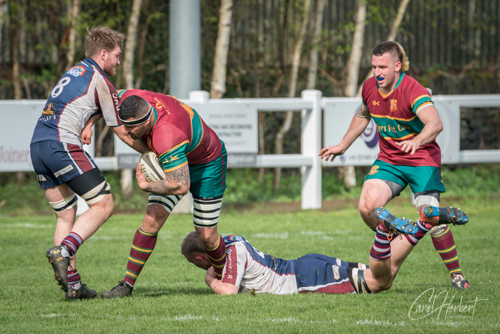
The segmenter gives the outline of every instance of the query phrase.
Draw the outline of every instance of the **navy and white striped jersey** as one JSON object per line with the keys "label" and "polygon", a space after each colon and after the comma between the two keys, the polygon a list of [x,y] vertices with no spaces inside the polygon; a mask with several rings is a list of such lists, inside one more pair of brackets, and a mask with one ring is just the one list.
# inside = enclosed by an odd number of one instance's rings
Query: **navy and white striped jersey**
{"label": "navy and white striped jersey", "polygon": [[222,282],[230,284],[260,293],[282,294],[305,293],[311,292],[340,294],[347,293],[355,293],[355,289],[350,280],[348,272],[352,264],[356,269],[359,264],[346,262],[336,258],[320,254],[308,254],[294,260],[286,260],[263,253],[255,248],[244,238],[238,235],[224,236],[226,247],[226,262],[223,273]]}
{"label": "navy and white striped jersey", "polygon": [[118,119],[119,103],[117,91],[110,82],[107,76],[95,61],[89,57],[67,70],[52,90],[41,115],[37,122],[31,143],[47,140],[53,140],[82,146],[80,135],[85,124],[92,116],[101,113],[107,125],[113,127],[121,124]]}
{"label": "navy and white striped jersey", "polygon": [[242,287],[253,290],[258,293],[285,294],[290,294],[298,292],[295,274],[295,268],[293,260],[284,260],[261,252],[256,249],[244,238],[238,235],[224,236],[226,247],[226,262],[222,278],[222,282],[232,284],[238,287]]}

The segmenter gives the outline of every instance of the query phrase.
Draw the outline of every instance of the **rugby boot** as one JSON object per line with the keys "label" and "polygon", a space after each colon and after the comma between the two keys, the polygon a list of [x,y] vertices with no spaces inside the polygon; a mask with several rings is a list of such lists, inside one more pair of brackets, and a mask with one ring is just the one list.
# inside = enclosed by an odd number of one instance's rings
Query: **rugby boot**
{"label": "rugby boot", "polygon": [[469,220],[469,219],[466,213],[460,210],[460,208],[449,207],[445,207],[425,206],[421,212],[421,220],[436,226],[442,224],[465,225]]}
{"label": "rugby boot", "polygon": [[95,290],[88,289],[85,284],[80,284],[80,288],[78,289],[74,289],[71,285],[68,287],[68,291],[66,293],[66,298],[69,299],[73,300],[78,299],[89,299],[94,298],[98,295],[97,294]]}
{"label": "rugby boot", "polygon": [[452,284],[453,287],[457,289],[466,289],[470,288],[470,284],[468,282],[462,274],[453,274],[451,278]]}
{"label": "rugby boot", "polygon": [[410,220],[408,220],[403,217],[402,219],[397,217],[393,215],[387,210],[382,207],[375,210],[375,216],[379,222],[383,224],[389,231],[396,233],[400,233],[408,235],[413,235],[418,232],[418,228],[416,224]]}
{"label": "rugby boot", "polygon": [[55,278],[60,286],[61,284],[61,289],[68,293],[68,281],[67,274],[68,268],[70,261],[70,257],[64,257],[61,252],[62,250],[62,246],[54,246],[47,251],[46,256],[48,258],[48,262],[52,265],[54,272]]}
{"label": "rugby boot", "polygon": [[104,291],[101,292],[101,298],[108,299],[119,298],[129,296],[131,296],[133,288],[128,285],[125,281],[120,281],[118,285],[114,287],[110,290]]}

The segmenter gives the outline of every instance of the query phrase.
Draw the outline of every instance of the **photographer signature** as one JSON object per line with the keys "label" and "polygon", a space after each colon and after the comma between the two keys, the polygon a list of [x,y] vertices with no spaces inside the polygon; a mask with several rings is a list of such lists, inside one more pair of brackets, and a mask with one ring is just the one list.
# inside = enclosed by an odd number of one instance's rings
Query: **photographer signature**
{"label": "photographer signature", "polygon": [[[478,302],[490,300],[488,299],[479,299],[477,296],[475,299],[463,302],[463,296],[453,304],[457,292],[455,292],[448,301],[448,291],[444,290],[437,294],[435,294],[434,288],[429,288],[420,295],[413,303],[408,313],[408,317],[412,320],[419,320],[437,313],[437,318],[438,320],[443,313],[445,320],[448,314],[462,313],[466,313],[473,316]],[[438,299],[441,295],[444,299],[440,305]]]}

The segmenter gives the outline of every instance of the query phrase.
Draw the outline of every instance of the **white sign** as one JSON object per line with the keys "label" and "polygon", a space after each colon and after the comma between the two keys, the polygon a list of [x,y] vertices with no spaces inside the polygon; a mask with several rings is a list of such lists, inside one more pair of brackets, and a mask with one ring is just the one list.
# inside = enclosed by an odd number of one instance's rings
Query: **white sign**
{"label": "white sign", "polygon": [[[329,98],[325,98],[323,103],[324,109],[324,122],[323,126],[324,132],[324,143],[323,147],[339,144],[347,131],[356,112],[359,108],[362,102],[361,98],[341,98],[337,99]],[[372,119],[363,134],[359,137],[354,142],[344,155],[338,157],[332,162],[322,162],[328,166],[341,166],[345,165],[364,166],[372,165],[379,152],[378,141],[378,133],[375,123]]]}
{"label": "white sign", "polygon": [[30,155],[30,143],[37,120],[41,116],[43,108],[45,104],[46,100],[4,100],[0,102],[0,113],[2,121],[0,124],[0,172],[29,171],[33,171]]}
{"label": "white sign", "polygon": [[189,105],[195,109],[203,119],[209,127],[211,127],[224,142],[227,150],[228,154],[235,153],[245,153],[256,154],[258,151],[258,113],[256,109],[244,104],[233,105],[225,103],[214,103],[212,99],[212,103],[200,104],[193,102]]}

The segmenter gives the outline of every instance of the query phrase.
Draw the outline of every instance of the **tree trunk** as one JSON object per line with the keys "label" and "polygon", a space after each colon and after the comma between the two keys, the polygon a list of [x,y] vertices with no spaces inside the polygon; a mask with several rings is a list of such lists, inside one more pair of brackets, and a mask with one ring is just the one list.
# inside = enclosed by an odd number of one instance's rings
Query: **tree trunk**
{"label": "tree trunk", "polygon": [[19,46],[19,39],[20,35],[19,28],[19,13],[22,9],[20,5],[16,3],[13,4],[9,2],[10,6],[11,20],[11,30],[12,34],[11,43],[11,49],[12,75],[12,79],[14,91],[14,99],[17,100],[22,99],[22,92],[20,76]]}
{"label": "tree trunk", "polygon": [[[399,4],[397,15],[394,21],[387,39],[389,41],[395,41],[400,26],[410,0],[401,0],[400,5]],[[365,81],[373,75],[372,71],[370,71],[365,78],[358,88],[357,95],[358,96],[362,95],[361,94],[362,86],[364,82]]]}
{"label": "tree trunk", "polygon": [[219,27],[214,60],[214,66],[211,84],[210,98],[215,99],[223,98],[222,97],[226,90],[226,79],[227,57],[230,40],[233,0],[222,0],[220,7],[220,15],[218,29]]}
{"label": "tree trunk", "polygon": [[69,7],[69,27],[68,46],[66,58],[67,59],[66,68],[71,67],[74,63],[75,58],[76,40],[76,36],[77,36],[75,28],[77,18],[78,18],[80,10],[80,0],[71,0]]}
{"label": "tree trunk", "polygon": [[[137,56],[137,64],[143,64],[144,60],[144,52],[147,39],[149,23],[149,19],[146,18],[141,28],[140,33]],[[135,80],[135,86],[133,87],[139,88],[141,87],[143,75],[143,66],[137,66],[136,71],[137,74]],[[146,13],[151,13],[151,0],[144,0],[143,5]]]}
{"label": "tree trunk", "polygon": [[[6,12],[8,12],[8,10],[4,10],[4,2],[2,1],[0,1],[0,45],[3,45],[3,34],[5,17]],[[0,63],[4,63],[5,61],[3,58],[3,51],[1,51],[0,54]]]}
{"label": "tree trunk", "polygon": [[[357,0],[357,8],[355,22],[355,28],[352,45],[347,67],[347,80],[345,90],[344,92],[347,97],[351,97],[355,96],[358,84],[360,63],[364,41],[364,33],[366,22],[366,0]],[[341,166],[339,171],[343,178],[345,188],[352,188],[356,186],[355,166]]]}
{"label": "tree trunk", "polygon": [[[124,80],[126,89],[133,89],[134,87],[133,67],[134,59],[134,53],[136,44],[138,25],[142,1],[143,0],[133,0],[132,8],[127,33],[127,38],[124,55],[123,72]],[[124,194],[129,194],[132,192],[133,176],[133,171],[130,169],[124,169],[121,173],[121,189]]]}
{"label": "tree trunk", "polygon": [[128,27],[127,34],[127,38],[125,46],[124,54],[123,71],[124,80],[126,89],[133,89],[134,87],[133,73],[134,53],[136,44],[137,36],[138,24],[142,0],[133,0],[132,10]]}
{"label": "tree trunk", "polygon": [[[296,93],[296,89],[299,65],[300,65],[301,54],[304,41],[306,28],[308,24],[310,14],[311,0],[305,0],[303,19],[300,28],[298,37],[294,49],[289,91],[288,97],[294,97]],[[291,127],[293,119],[293,111],[286,111],[285,119],[276,136],[275,143],[275,154],[283,154],[283,145],[284,137]],[[276,167],[274,174],[274,191],[278,192],[280,187],[281,173],[282,167]]]}
{"label": "tree trunk", "polygon": [[317,4],[316,12],[315,17],[314,28],[313,43],[311,48],[309,68],[307,84],[306,89],[314,89],[316,86],[317,73],[318,61],[318,50],[322,25],[324,9],[326,0],[316,0]]}

